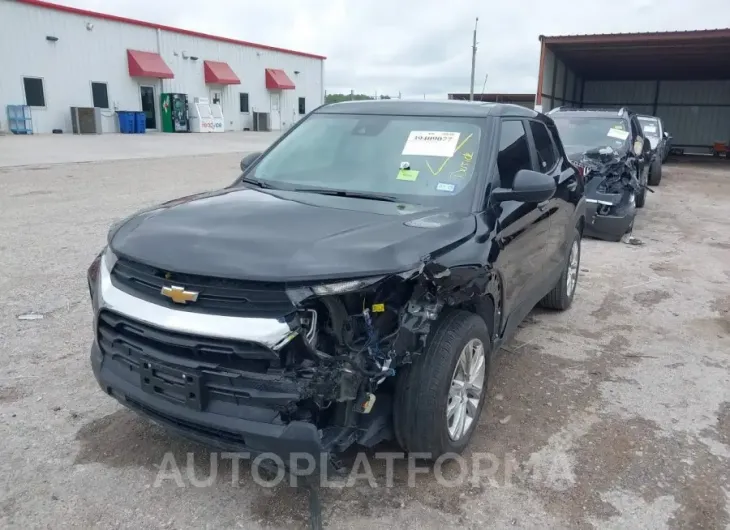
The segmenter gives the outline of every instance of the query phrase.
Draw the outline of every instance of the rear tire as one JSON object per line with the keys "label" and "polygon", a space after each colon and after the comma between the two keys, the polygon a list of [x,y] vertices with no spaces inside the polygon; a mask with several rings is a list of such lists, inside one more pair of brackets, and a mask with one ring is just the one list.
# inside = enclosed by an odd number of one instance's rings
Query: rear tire
{"label": "rear tire", "polygon": [[[551,291],[540,301],[540,305],[545,308],[560,310],[567,310],[572,303],[578,281],[578,275],[580,267],[581,239],[581,233],[576,229],[570,251],[563,271],[557,283]],[[572,277],[571,281],[568,280]]]}
{"label": "rear tire", "polygon": [[[425,352],[415,358],[413,363],[401,369],[396,384],[393,418],[396,439],[406,452],[428,453],[432,460],[446,453],[461,453],[468,444],[477,426],[486,397],[491,353],[491,341],[486,323],[478,315],[462,310],[447,311],[432,328]],[[458,386],[457,376],[463,370],[462,357],[467,349],[475,353],[477,344],[481,344],[483,363],[481,371],[484,376],[479,376],[478,359],[472,365],[478,376],[462,378],[469,384]],[[463,404],[464,421],[462,430],[457,429],[455,410]],[[478,401],[473,387],[480,385]]]}
{"label": "rear tire", "polygon": [[649,185],[655,186],[659,186],[662,176],[662,161],[659,158],[655,159],[650,168],[648,180]]}

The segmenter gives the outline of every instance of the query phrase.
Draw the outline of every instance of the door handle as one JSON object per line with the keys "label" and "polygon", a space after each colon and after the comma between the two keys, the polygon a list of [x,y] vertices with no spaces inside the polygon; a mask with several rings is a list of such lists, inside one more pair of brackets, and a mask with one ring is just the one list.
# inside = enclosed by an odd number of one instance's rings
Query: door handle
{"label": "door handle", "polygon": [[549,203],[549,200],[547,200],[537,204],[537,208],[541,211],[544,211],[547,207]]}

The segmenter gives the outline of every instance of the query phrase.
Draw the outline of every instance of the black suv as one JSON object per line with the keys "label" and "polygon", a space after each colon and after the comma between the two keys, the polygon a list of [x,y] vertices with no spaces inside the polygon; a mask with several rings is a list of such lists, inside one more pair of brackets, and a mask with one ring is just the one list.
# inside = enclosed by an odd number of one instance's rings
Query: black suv
{"label": "black suv", "polygon": [[551,118],[519,106],[449,102],[377,101],[326,105],[311,113],[264,152],[244,157],[241,176],[229,188],[175,200],[133,215],[110,228],[107,245],[87,271],[95,322],[90,364],[102,389],[126,406],[196,440],[221,448],[279,455],[286,464],[293,451],[324,455],[330,469],[337,466],[332,455],[356,443],[367,447],[394,436],[404,449],[438,455],[464,449],[475,429],[484,404],[491,357],[538,301],[548,308],[567,309],[577,285],[585,205],[581,178],[567,159]]}
{"label": "black suv", "polygon": [[578,109],[561,107],[548,112],[559,131],[561,139],[570,159],[582,173],[586,180],[585,189],[587,205],[587,216],[586,235],[604,239],[617,241],[633,228],[636,210],[645,205],[649,171],[656,154],[643,132],[637,114],[627,109]]}

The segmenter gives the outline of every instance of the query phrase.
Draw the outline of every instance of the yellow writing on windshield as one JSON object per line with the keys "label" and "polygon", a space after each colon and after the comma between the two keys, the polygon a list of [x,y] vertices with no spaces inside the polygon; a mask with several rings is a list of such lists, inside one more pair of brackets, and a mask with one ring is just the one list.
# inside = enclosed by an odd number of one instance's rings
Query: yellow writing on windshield
{"label": "yellow writing on windshield", "polygon": [[[448,162],[453,158],[468,141],[473,135],[471,132],[456,148],[453,156],[446,159],[444,161],[438,169],[434,170],[428,161],[426,161],[426,165],[433,176],[439,175],[445,167]],[[468,153],[470,154],[469,160],[471,161],[472,153]]]}
{"label": "yellow writing on windshield", "polygon": [[467,173],[469,168],[469,164],[473,157],[473,153],[464,153],[462,156],[462,161],[460,164],[459,169],[453,172],[448,176],[451,178],[461,178],[465,177]]}

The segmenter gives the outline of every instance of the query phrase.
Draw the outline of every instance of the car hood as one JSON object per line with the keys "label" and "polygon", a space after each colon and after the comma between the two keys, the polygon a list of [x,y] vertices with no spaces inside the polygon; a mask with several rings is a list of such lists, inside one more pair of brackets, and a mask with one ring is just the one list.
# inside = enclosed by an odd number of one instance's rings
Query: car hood
{"label": "car hood", "polygon": [[110,246],[115,253],[164,270],[226,278],[266,281],[299,281],[346,278],[402,272],[418,266],[426,257],[473,237],[477,223],[472,214],[449,213],[432,208],[360,199],[291,192],[264,192],[247,188],[229,189],[182,198],[136,214],[116,226],[110,234]]}

